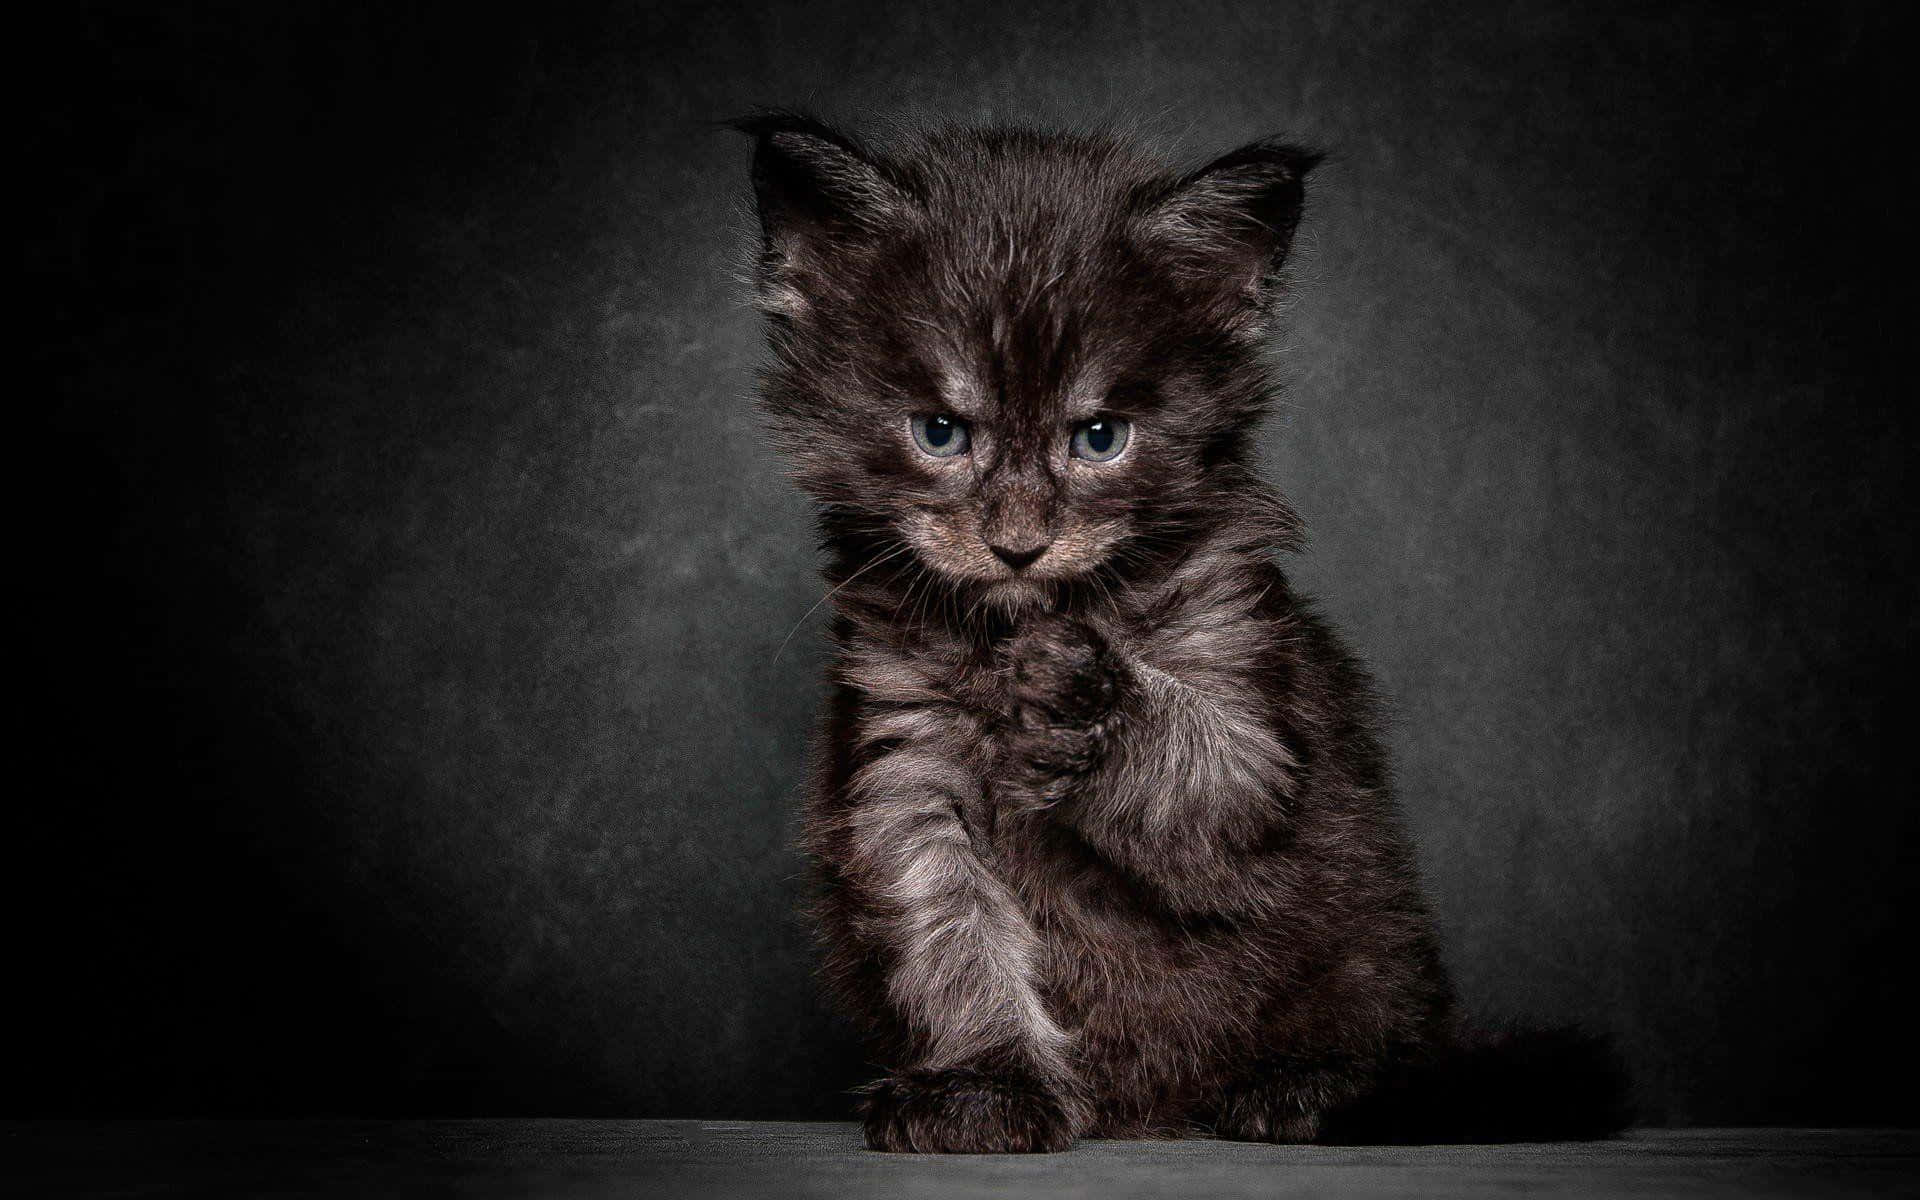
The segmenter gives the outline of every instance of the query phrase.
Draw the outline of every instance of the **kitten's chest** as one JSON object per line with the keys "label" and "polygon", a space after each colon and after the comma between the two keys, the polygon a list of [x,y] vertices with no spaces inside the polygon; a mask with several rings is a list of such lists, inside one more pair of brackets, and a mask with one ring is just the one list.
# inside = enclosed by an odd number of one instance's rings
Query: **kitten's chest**
{"label": "kitten's chest", "polygon": [[1171,917],[1131,880],[1104,864],[1043,813],[1001,818],[994,829],[995,867],[1044,941],[1043,989],[1057,1020],[1149,1073],[1159,1064],[1172,1076],[1195,1054],[1234,1043],[1257,996],[1265,965],[1251,956],[1244,935],[1229,924]]}
{"label": "kitten's chest", "polygon": [[1194,922],[1178,920],[1157,904],[1148,890],[1105,861],[1065,824],[1046,811],[1006,811],[997,812],[989,839],[992,848],[990,866],[1018,900],[1029,920],[1069,960],[1079,960],[1090,954],[1098,957],[1104,969],[1183,970],[1203,959],[1208,940],[1195,938]]}

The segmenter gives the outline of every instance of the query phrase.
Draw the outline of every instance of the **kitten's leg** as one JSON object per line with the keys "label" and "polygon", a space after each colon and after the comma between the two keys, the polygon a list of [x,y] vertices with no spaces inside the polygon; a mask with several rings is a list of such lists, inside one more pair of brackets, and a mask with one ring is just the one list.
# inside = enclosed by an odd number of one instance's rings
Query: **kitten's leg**
{"label": "kitten's leg", "polygon": [[910,1033],[915,1050],[912,1064],[870,1087],[865,1105],[867,1142],[875,1149],[926,1152],[1027,1152],[1065,1149],[1083,1120],[1074,1098],[1068,1036],[1046,1011],[1040,992],[1043,945],[1007,886],[980,861],[961,814],[975,802],[977,785],[961,767],[935,753],[902,748],[870,764],[854,776],[846,818],[847,876],[871,902],[885,956],[887,999]]}
{"label": "kitten's leg", "polygon": [[1319,1136],[1326,1113],[1359,1095],[1365,1080],[1358,1064],[1341,1056],[1318,1059],[1279,1057],[1264,1061],[1226,1094],[1216,1117],[1215,1132],[1219,1137],[1232,1140],[1296,1144],[1312,1142]]}
{"label": "kitten's leg", "polygon": [[870,1149],[906,1153],[1038,1153],[1068,1150],[1081,1120],[1057,1091],[1020,1071],[949,1068],[904,1068],[868,1086],[863,1107],[866,1139]]}
{"label": "kitten's leg", "polygon": [[1088,626],[1051,615],[1034,621],[1002,651],[1011,663],[1010,720],[1001,734],[1010,797],[1050,808],[1100,855],[1157,891],[1166,906],[1182,912],[1261,912],[1275,884],[1258,874],[1257,851],[1284,819],[1285,797],[1293,785],[1294,758],[1257,702],[1257,690],[1237,672],[1258,661],[1237,657],[1180,675],[1114,648]]}

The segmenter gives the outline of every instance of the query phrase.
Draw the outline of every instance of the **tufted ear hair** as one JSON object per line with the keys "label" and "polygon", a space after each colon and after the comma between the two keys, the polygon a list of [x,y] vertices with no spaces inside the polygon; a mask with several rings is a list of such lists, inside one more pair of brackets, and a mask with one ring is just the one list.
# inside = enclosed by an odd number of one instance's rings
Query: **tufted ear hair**
{"label": "tufted ear hair", "polygon": [[763,266],[771,280],[797,269],[820,265],[836,244],[894,222],[912,202],[910,197],[854,139],[807,115],[789,110],[765,110],[730,121],[731,127],[756,139],[751,174],[763,237]]}
{"label": "tufted ear hair", "polygon": [[1153,202],[1146,213],[1147,227],[1155,237],[1183,252],[1195,273],[1222,279],[1256,294],[1263,294],[1287,256],[1303,208],[1305,175],[1324,158],[1320,153],[1266,138],[1227,153],[1179,179]]}

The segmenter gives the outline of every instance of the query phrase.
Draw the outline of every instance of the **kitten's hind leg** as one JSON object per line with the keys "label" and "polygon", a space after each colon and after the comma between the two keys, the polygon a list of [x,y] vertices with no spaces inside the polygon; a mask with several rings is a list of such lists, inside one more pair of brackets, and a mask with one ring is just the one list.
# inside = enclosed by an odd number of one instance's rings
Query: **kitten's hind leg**
{"label": "kitten's hind leg", "polygon": [[1340,1056],[1314,1059],[1276,1058],[1266,1060],[1227,1093],[1215,1118],[1215,1134],[1229,1140],[1300,1144],[1317,1141],[1328,1112],[1352,1100],[1362,1090],[1363,1078],[1355,1063]]}

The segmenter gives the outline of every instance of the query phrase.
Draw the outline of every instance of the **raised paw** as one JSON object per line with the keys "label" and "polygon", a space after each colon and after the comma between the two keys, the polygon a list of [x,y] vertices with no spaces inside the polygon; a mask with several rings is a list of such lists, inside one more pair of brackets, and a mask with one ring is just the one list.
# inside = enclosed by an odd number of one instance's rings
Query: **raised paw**
{"label": "raised paw", "polygon": [[1000,737],[1005,753],[1003,779],[1008,795],[1042,803],[1058,798],[1099,762],[1119,696],[1122,678],[1117,663],[1098,633],[1082,623],[1049,613],[1008,641],[1002,650],[1008,684],[1008,712]]}
{"label": "raised paw", "polygon": [[1066,1151],[1074,1135],[1066,1112],[1059,1100],[1041,1085],[1028,1078],[953,1068],[901,1070],[868,1086],[862,1106],[867,1146],[873,1150],[909,1153],[1033,1153]]}
{"label": "raised paw", "polygon": [[1086,726],[1102,720],[1111,710],[1119,693],[1117,672],[1102,635],[1084,623],[1056,614],[1040,614],[1004,644],[1001,653],[1009,674],[1009,693],[1014,716],[1024,725],[1053,726]]}

